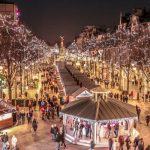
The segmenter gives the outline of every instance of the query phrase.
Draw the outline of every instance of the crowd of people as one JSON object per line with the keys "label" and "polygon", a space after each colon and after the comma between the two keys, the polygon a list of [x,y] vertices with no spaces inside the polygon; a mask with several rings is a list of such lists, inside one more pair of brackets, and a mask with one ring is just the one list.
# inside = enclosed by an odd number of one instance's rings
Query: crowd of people
{"label": "crowd of people", "polygon": [[59,128],[56,124],[52,125],[51,126],[50,132],[52,136],[52,140],[56,142],[56,150],[60,150],[60,147],[63,146],[64,150],[66,148],[65,139],[65,133],[64,126]]}
{"label": "crowd of people", "polygon": [[[125,150],[123,149],[127,150],[131,150],[133,148],[135,150],[150,150],[150,146],[149,144],[146,148],[144,147],[144,143],[143,138],[140,138],[140,136],[134,137],[136,138],[132,141],[130,138],[130,136],[127,136],[126,138],[123,136],[119,136],[118,141],[119,144],[118,149],[121,150]],[[109,149],[110,150],[115,150],[117,149],[117,145],[115,140],[114,139],[110,137],[108,141]]]}
{"label": "crowd of people", "polygon": [[1,136],[2,146],[2,150],[17,150],[18,149],[17,146],[17,138],[14,134],[13,137],[12,135],[11,142],[9,142],[9,137],[7,133],[8,132],[3,132]]}
{"label": "crowd of people", "polygon": [[59,113],[61,108],[58,103],[57,100],[58,99],[54,96],[53,95],[52,99],[49,97],[46,98],[42,100],[43,99],[39,99],[38,103],[39,107],[39,109],[41,112],[42,116],[42,120],[52,120],[50,119],[54,120],[55,118],[55,114],[58,118],[59,117]]}
{"label": "crowd of people", "polygon": [[[39,99],[35,101],[29,101],[28,106],[28,111],[22,110],[18,107],[17,106],[16,111],[13,112],[13,119],[14,125],[21,125],[26,123],[30,125],[32,134],[36,135],[39,123],[34,115],[34,112],[37,111],[37,106],[39,109],[39,113],[43,121],[48,121],[50,122],[60,118],[60,122],[62,119],[59,114],[61,107],[59,103],[58,96],[58,92],[57,81],[55,71],[54,69],[48,66],[41,70],[43,73],[41,76],[42,80],[40,94]],[[127,150],[130,150],[132,146],[133,146],[135,150],[144,150],[144,142],[143,139],[138,136],[133,140],[135,141],[131,141],[130,136],[124,137],[125,136],[118,135],[119,128],[117,124],[114,128],[114,133],[115,137],[111,137],[110,134],[111,128],[109,125],[107,126],[108,130],[108,140],[109,150],[115,150],[117,146],[115,141],[118,141],[119,145],[119,150],[122,150],[126,147]],[[94,150],[95,145],[93,140],[92,133],[92,127],[90,123],[78,122],[78,120],[74,120],[71,126],[71,127],[73,131],[73,135],[79,138],[82,138],[83,134],[83,129],[86,137],[90,138],[91,140],[90,146],[90,150]],[[62,146],[64,148],[66,148],[65,137],[65,132],[67,132],[64,126],[60,124],[60,128],[57,124],[52,124],[50,130],[50,132],[52,139],[56,144],[56,150],[60,150]],[[3,144],[3,146],[2,150],[7,150],[11,149],[16,150],[17,148],[17,136],[13,135],[10,142],[9,138],[7,133],[3,133],[1,136],[1,140]],[[116,93],[110,93],[110,97],[121,100],[124,102],[128,103],[129,96],[125,94],[118,95],[120,94]],[[138,119],[140,122],[140,116],[141,110],[139,106],[136,106],[137,116],[138,114]],[[146,123],[148,127],[150,120],[150,116],[146,116]],[[150,146],[148,146],[145,150],[150,150]]]}

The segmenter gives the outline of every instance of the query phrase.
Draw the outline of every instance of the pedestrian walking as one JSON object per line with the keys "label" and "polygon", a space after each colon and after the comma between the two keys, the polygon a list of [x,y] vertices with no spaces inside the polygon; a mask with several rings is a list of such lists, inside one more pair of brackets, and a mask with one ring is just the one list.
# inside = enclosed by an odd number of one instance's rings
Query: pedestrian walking
{"label": "pedestrian walking", "polygon": [[79,128],[79,138],[82,138],[83,131],[84,125],[81,121]]}
{"label": "pedestrian walking", "polygon": [[31,121],[31,117],[29,112],[27,112],[26,116],[28,123],[28,125]]}
{"label": "pedestrian walking", "polygon": [[8,141],[8,137],[7,132],[5,133],[3,133],[1,137],[2,145],[2,150],[6,150],[6,145]]}
{"label": "pedestrian walking", "polygon": [[111,132],[111,127],[109,122],[107,125],[108,137],[109,139]]}
{"label": "pedestrian walking", "polygon": [[146,119],[146,125],[149,126],[150,119],[150,115],[147,115],[145,119]]}
{"label": "pedestrian walking", "polygon": [[141,111],[140,107],[136,105],[136,110],[138,118],[139,123],[140,121],[140,115]]}
{"label": "pedestrian walking", "polygon": [[10,150],[11,148],[9,142],[7,142],[6,145],[6,150]]}
{"label": "pedestrian walking", "polygon": [[36,119],[34,118],[32,122],[32,128],[35,135],[38,127],[38,123]]}
{"label": "pedestrian walking", "polygon": [[118,137],[119,127],[119,123],[116,123],[114,128],[114,132],[116,139]]}
{"label": "pedestrian walking", "polygon": [[52,140],[55,140],[54,129],[54,125],[51,125],[51,127],[50,132],[52,136]]}
{"label": "pedestrian walking", "polygon": [[128,135],[125,141],[126,145],[126,149],[129,150],[130,150],[131,146],[131,141],[129,136]]}
{"label": "pedestrian walking", "polygon": [[57,103],[56,106],[57,117],[59,117],[60,107]]}
{"label": "pedestrian walking", "polygon": [[111,138],[109,138],[108,141],[109,150],[113,150],[113,139]]}
{"label": "pedestrian walking", "polygon": [[56,138],[56,136],[59,131],[59,130],[56,124],[54,126],[54,141]]}
{"label": "pedestrian walking", "polygon": [[138,150],[144,150],[144,143],[143,138],[141,138],[138,143]]}
{"label": "pedestrian walking", "polygon": [[134,150],[136,150],[136,149],[138,145],[139,140],[139,136],[137,136],[138,137],[135,137],[134,141],[133,144],[134,142],[133,148],[134,146]]}
{"label": "pedestrian walking", "polygon": [[145,150],[150,150],[150,145],[148,145]]}
{"label": "pedestrian walking", "polygon": [[119,150],[123,150],[124,142],[124,137],[121,135],[120,135],[118,140],[119,144]]}
{"label": "pedestrian walking", "polygon": [[16,150],[17,148],[17,139],[15,135],[13,135],[11,141],[12,146],[13,150]]}
{"label": "pedestrian walking", "polygon": [[64,150],[66,148],[65,137],[64,128],[62,128],[62,130],[60,132],[60,136],[61,146],[63,146]]}
{"label": "pedestrian walking", "polygon": [[93,140],[91,140],[90,145],[90,149],[88,150],[94,150],[95,146],[95,144]]}
{"label": "pedestrian walking", "polygon": [[57,132],[55,141],[56,143],[56,150],[60,150],[60,146],[61,138],[60,140],[61,136],[59,132]]}

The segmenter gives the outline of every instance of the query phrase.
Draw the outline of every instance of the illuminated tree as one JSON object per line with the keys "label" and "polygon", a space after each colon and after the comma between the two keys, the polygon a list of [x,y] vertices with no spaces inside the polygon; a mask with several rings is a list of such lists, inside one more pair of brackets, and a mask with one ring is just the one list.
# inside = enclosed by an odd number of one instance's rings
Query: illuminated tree
{"label": "illuminated tree", "polygon": [[[45,42],[40,40],[35,36],[23,25],[18,22],[18,20],[14,20],[9,16],[2,16],[1,14],[0,19],[0,45],[0,60],[3,67],[3,74],[6,76],[7,82],[8,87],[9,99],[12,99],[12,88],[17,71],[18,72],[20,72],[20,78],[22,78],[22,71],[25,68],[23,67],[29,65],[33,62],[36,61],[40,58],[45,56],[45,54],[48,49],[48,47]],[[22,79],[21,80],[21,85],[22,83]]]}

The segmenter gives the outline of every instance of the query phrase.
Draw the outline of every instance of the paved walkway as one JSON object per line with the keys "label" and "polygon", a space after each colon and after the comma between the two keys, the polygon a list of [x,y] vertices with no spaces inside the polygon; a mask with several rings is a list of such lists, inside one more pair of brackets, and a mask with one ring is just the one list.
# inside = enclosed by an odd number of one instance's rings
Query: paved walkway
{"label": "paved walkway", "polygon": [[138,131],[139,131],[141,136],[144,140],[145,144],[145,146],[150,145],[150,124],[149,127],[146,126],[145,117],[147,114],[150,114],[150,102],[139,102],[136,100],[130,100],[129,103],[133,105],[138,105],[141,109],[141,121],[137,126]]}
{"label": "paved walkway", "polygon": [[[54,124],[59,122],[57,118],[55,121],[48,122],[50,121],[45,121],[41,120],[38,114],[35,115],[38,115],[38,123],[39,121],[37,133],[36,135],[32,135],[31,129],[31,125],[26,124],[24,125],[17,126],[9,129],[4,130],[7,132],[8,132],[9,138],[10,141],[13,134],[14,135],[17,137],[18,141],[18,146],[20,149],[18,150],[55,150],[55,141],[54,143],[51,139],[50,130],[51,124]],[[72,143],[67,142],[67,146],[66,150],[88,150],[88,147],[86,147],[70,144]],[[94,150],[107,150],[107,148],[98,148]],[[1,142],[0,144],[0,150],[1,148]]]}
{"label": "paved walkway", "polygon": [[[38,126],[37,135],[32,135],[31,130],[31,125],[26,125],[28,124],[18,126],[8,129],[4,130],[8,132],[10,138],[9,138],[10,140],[13,134],[16,135],[16,136],[18,140],[18,145],[21,150],[55,150],[55,142],[54,142],[51,140],[50,129],[51,124],[59,123],[58,119],[57,119],[54,121],[45,121],[41,120],[41,119],[38,112],[36,112],[35,115],[38,119],[39,124]],[[146,126],[145,121],[145,114],[150,113],[150,103],[139,102],[135,101],[131,101],[129,102],[133,105],[138,105],[142,108],[141,119],[141,124],[137,124],[139,125],[137,127],[140,132],[142,138],[143,137],[145,144],[146,147],[150,143],[149,138],[150,140],[150,126],[148,127]],[[72,143],[67,142],[67,150],[88,150],[88,147],[84,147],[76,145],[70,144]],[[109,148],[98,148],[94,150],[106,150]],[[1,146],[0,144],[0,148],[1,150]]]}
{"label": "paved walkway", "polygon": [[[12,135],[16,135],[16,136],[18,140],[18,145],[20,149],[21,150],[55,150],[55,141],[54,143],[51,139],[50,130],[51,123],[52,124],[58,123],[58,120],[49,122],[47,121],[42,121],[39,115],[39,113],[35,113],[36,117],[37,116],[39,124],[38,126],[37,135],[32,135],[31,130],[31,125],[27,125],[27,124],[19,126],[14,127],[6,130],[7,131],[10,138],[8,139],[11,139]],[[150,114],[150,103],[133,101],[130,100],[129,103],[133,105],[137,105],[141,107],[142,108],[141,117],[141,122],[142,123],[138,124],[137,128],[144,140],[146,147],[149,143],[150,145],[150,125],[148,128],[146,125],[145,120],[145,116],[146,114]],[[88,150],[88,147],[84,147],[72,144],[67,142],[67,150]],[[106,150],[109,148],[98,148],[94,150]],[[0,144],[0,150],[1,148],[1,142]]]}

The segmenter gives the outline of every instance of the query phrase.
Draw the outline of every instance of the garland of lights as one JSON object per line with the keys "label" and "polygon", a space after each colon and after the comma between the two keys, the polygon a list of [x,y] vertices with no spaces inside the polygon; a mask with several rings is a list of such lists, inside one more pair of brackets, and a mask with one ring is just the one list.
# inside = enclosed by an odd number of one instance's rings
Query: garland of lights
{"label": "garland of lights", "polygon": [[79,57],[78,53],[79,55],[83,57],[87,57],[91,58],[94,57],[101,58],[105,59],[106,62],[111,62],[112,64],[116,64],[119,69],[120,65],[124,70],[128,70],[129,63],[141,68],[141,69],[146,77],[147,77],[148,81],[150,80],[150,70],[146,68],[150,66],[150,23],[146,23],[146,24],[139,23],[139,25],[133,28],[128,27],[121,25],[120,26],[118,30],[111,34],[112,33],[104,33],[101,35],[88,37],[88,32],[87,35],[84,32],[84,37],[80,38],[80,46],[77,41],[76,43],[75,40],[68,48],[68,53],[73,54]]}

